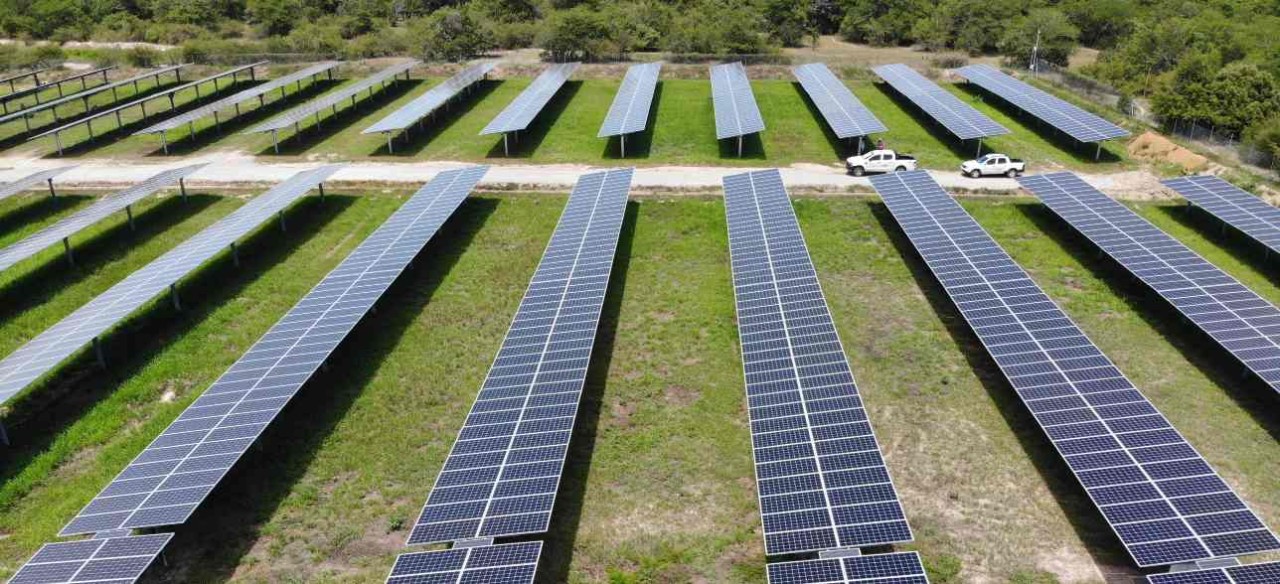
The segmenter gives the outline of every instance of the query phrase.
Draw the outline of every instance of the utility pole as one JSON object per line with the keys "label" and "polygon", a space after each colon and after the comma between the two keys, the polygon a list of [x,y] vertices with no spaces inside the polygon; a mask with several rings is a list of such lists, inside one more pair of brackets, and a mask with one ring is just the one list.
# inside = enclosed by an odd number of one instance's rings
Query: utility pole
{"label": "utility pole", "polygon": [[1034,76],[1038,77],[1039,63],[1039,59],[1038,55],[1041,36],[1041,28],[1038,27],[1036,34],[1035,41],[1033,45],[1032,56],[1030,65],[1030,69]]}

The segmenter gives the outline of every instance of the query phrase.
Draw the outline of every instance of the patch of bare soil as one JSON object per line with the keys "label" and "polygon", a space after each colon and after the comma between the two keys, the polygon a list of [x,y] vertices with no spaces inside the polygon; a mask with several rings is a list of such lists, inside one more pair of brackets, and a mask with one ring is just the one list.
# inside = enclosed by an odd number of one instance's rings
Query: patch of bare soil
{"label": "patch of bare soil", "polygon": [[1208,163],[1208,159],[1185,148],[1154,132],[1147,131],[1130,142],[1127,147],[1129,154],[1135,158],[1156,162],[1165,162],[1175,164],[1189,172],[1194,172],[1204,169]]}
{"label": "patch of bare soil", "polygon": [[667,404],[679,407],[686,407],[697,401],[701,396],[700,392],[678,385],[670,385],[664,391],[664,399]]}

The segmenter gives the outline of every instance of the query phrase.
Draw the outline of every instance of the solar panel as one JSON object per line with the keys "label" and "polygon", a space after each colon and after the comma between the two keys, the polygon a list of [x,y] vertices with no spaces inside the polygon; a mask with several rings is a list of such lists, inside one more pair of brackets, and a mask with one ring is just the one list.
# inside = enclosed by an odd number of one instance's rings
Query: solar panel
{"label": "solar panel", "polygon": [[962,140],[978,139],[1011,133],[1009,130],[962,101],[957,97],[921,75],[907,65],[899,64],[876,66],[873,71],[900,94],[913,103],[958,138]]}
{"label": "solar panel", "polygon": [[1176,178],[1162,181],[1165,186],[1173,189],[1193,204],[1205,210],[1219,219],[1241,231],[1274,251],[1280,252],[1280,210],[1252,194],[1239,188],[1216,176],[1203,175]]}
{"label": "solar panel", "polygon": [[1096,506],[1139,566],[1159,566],[1280,549],[1280,542],[1172,425],[1000,246],[923,170],[872,177],[871,181],[891,213]]}
{"label": "solar panel", "polygon": [[1171,304],[1188,319],[1234,356],[1275,390],[1280,391],[1280,310],[1232,277],[1132,211],[1068,172],[1018,178],[1019,184],[1033,193],[1055,213]]}
{"label": "solar panel", "polygon": [[339,61],[326,61],[259,85],[243,90],[232,95],[163,121],[138,131],[134,135],[162,133],[169,130],[181,127],[210,115],[271,92],[331,70],[340,65]]}
{"label": "solar panel", "polygon": [[450,584],[459,583],[482,584],[532,584],[535,577],[542,541],[471,547],[403,554],[398,557],[387,579],[387,584]]}
{"label": "solar panel", "polygon": [[501,347],[408,540],[409,545],[546,532],[574,425],[625,210],[633,169],[614,169],[583,175],[577,183]]}
{"label": "solar panel", "polygon": [[270,218],[283,210],[338,170],[341,166],[329,166],[301,172],[274,187],[132,274],[34,338],[0,361],[0,405],[54,368],[88,343],[105,333],[121,320],[167,290],[185,276]]}
{"label": "solar panel", "polygon": [[956,70],[957,74],[1024,111],[1060,130],[1080,142],[1096,142],[1131,135],[1128,131],[1072,104],[1005,74],[990,65],[980,64],[966,66]]}
{"label": "solar panel", "polygon": [[1240,566],[1186,571],[1148,576],[1149,584],[1275,584],[1280,581],[1280,562],[1269,562],[1258,564]]}
{"label": "solar panel", "polygon": [[442,106],[459,93],[482,79],[497,66],[496,62],[490,61],[468,67],[447,80],[435,86],[420,96],[364,130],[362,134],[397,132],[405,130]]}
{"label": "solar panel", "polygon": [[609,137],[645,131],[662,63],[655,62],[630,66],[623,80],[601,127],[597,137]]}
{"label": "solar panel", "polygon": [[768,584],[928,584],[926,573],[917,552],[902,552],[840,558],[829,558],[768,564]]}
{"label": "solar panel", "polygon": [[866,413],[779,171],[765,170],[727,176],[723,179],[739,330],[766,553],[772,555],[911,541],[912,535]]}
{"label": "solar panel", "polygon": [[52,188],[51,183],[52,179],[77,167],[73,165],[55,168],[37,172],[26,176],[9,183],[0,184],[0,201],[29,189],[34,186],[48,184],[52,193]]}
{"label": "solar panel", "polygon": [[6,123],[15,119],[32,116],[36,113],[78,100],[86,100],[90,97],[104,92],[113,90],[152,77],[158,78],[165,73],[178,72],[187,64],[180,64],[148,71],[132,77],[106,84],[95,86],[84,91],[40,104],[35,106],[0,117],[0,124]]}
{"label": "solar panel", "polygon": [[824,63],[812,63],[793,68],[792,72],[824,118],[835,135],[841,139],[866,136],[887,131],[883,123],[877,118],[859,101],[845,84],[833,74]]}
{"label": "solar panel", "polygon": [[104,538],[45,544],[8,582],[12,584],[69,584],[78,583],[127,584],[137,581],[174,535],[170,533]]}
{"label": "solar panel", "polygon": [[[4,104],[0,110],[5,114],[9,114],[9,107],[11,103],[27,96],[34,96],[36,104],[40,104],[40,94],[51,88],[56,88],[59,93],[59,98],[64,96],[62,85],[74,81],[80,81],[82,90],[87,89],[87,78],[99,75],[103,76],[103,83],[107,82],[107,72],[117,67],[112,65],[75,74],[42,84],[15,91],[0,97],[0,104]],[[0,83],[5,82],[0,79]]]}
{"label": "solar panel", "polygon": [[398,277],[469,193],[488,168],[481,166],[441,172],[400,208],[289,311],[140,454],[61,531],[65,535],[181,524],[195,509]]}
{"label": "solar panel", "polygon": [[162,172],[137,185],[104,197],[89,206],[58,222],[20,241],[0,250],[0,270],[6,269],[61,241],[69,248],[68,237],[114,213],[126,208],[146,197],[202,169],[207,164],[197,164]]}
{"label": "solar panel", "polygon": [[367,90],[372,94],[375,87],[385,83],[402,74],[407,75],[411,69],[420,63],[416,60],[409,60],[388,67],[351,85],[338,89],[299,107],[295,108],[253,127],[246,131],[245,134],[272,132],[287,128],[323,111],[349,100],[354,101],[358,94]]}
{"label": "solar panel", "polygon": [[559,90],[581,63],[574,62],[554,65],[542,73],[480,132],[481,135],[516,132],[526,129],[545,106]]}
{"label": "solar panel", "polygon": [[753,93],[744,67],[740,61],[713,66],[710,70],[712,89],[712,97],[718,140],[737,137],[764,131],[765,126]]}

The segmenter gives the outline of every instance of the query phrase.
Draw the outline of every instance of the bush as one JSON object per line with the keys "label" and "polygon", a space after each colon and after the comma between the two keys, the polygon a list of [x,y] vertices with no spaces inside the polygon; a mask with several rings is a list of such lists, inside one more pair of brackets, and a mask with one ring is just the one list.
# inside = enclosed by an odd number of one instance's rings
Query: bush
{"label": "bush", "polygon": [[491,22],[487,27],[495,48],[507,50],[514,49],[528,48],[534,46],[540,30],[538,23],[534,22]]}
{"label": "bush", "polygon": [[376,32],[359,36],[347,43],[345,55],[349,59],[357,59],[404,55],[415,54],[416,52],[408,32],[403,29],[393,28],[385,28]]}
{"label": "bush", "polygon": [[159,51],[145,47],[135,47],[128,50],[125,55],[125,60],[130,66],[142,68],[149,68],[154,66],[161,61],[161,54]]}
{"label": "bush", "polygon": [[410,25],[412,36],[417,42],[424,57],[429,60],[460,61],[477,56],[492,48],[494,43],[488,31],[471,13],[470,9],[445,8],[436,11],[426,18],[417,20]]}
{"label": "bush", "polygon": [[616,42],[616,35],[610,21],[600,11],[584,6],[556,12],[548,20],[541,36],[539,44],[552,61],[595,60],[605,56],[619,56],[626,50]]}
{"label": "bush", "polygon": [[1264,153],[1269,161],[1280,160],[1280,115],[1254,123],[1246,129],[1243,138],[1245,143]]}
{"label": "bush", "polygon": [[315,55],[336,56],[342,53],[345,44],[339,28],[333,25],[323,25],[312,22],[306,22],[293,29],[286,38],[293,52],[303,53]]}

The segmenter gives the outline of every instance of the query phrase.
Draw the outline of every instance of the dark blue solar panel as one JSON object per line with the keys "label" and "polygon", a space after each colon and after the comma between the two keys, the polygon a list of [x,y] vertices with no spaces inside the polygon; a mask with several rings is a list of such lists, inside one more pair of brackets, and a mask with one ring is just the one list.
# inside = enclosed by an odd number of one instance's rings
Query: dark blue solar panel
{"label": "dark blue solar panel", "polygon": [[976,139],[1009,133],[1009,130],[962,101],[906,65],[900,64],[877,66],[872,70],[900,94],[909,100],[961,140]]}
{"label": "dark blue solar panel", "polygon": [[979,64],[962,67],[956,70],[959,75],[1006,101],[1051,125],[1081,142],[1094,142],[1128,136],[1129,132],[1092,113],[1014,78],[989,65]]}
{"label": "dark blue solar panel", "polygon": [[542,542],[534,542],[468,547],[437,551],[406,553],[398,557],[387,579],[388,584],[532,584],[535,579]]}
{"label": "dark blue solar panel", "polygon": [[1273,251],[1280,252],[1280,210],[1264,201],[1259,197],[1241,189],[1218,177],[1209,175],[1197,175],[1164,180],[1163,184],[1173,189],[1192,203],[1265,245]]}
{"label": "dark blue solar panel", "polygon": [[841,558],[820,559],[768,564],[768,584],[928,584],[926,573],[917,552],[900,552]]}
{"label": "dark blue solar panel", "polygon": [[172,533],[118,537],[45,544],[8,582],[12,584],[70,584],[87,583],[110,584],[128,584],[137,581],[172,538]]}
{"label": "dark blue solar panel", "polygon": [[1280,583],[1280,562],[1270,562],[1258,564],[1199,570],[1191,570],[1165,574],[1160,574],[1148,576],[1149,584],[1273,584]]}

